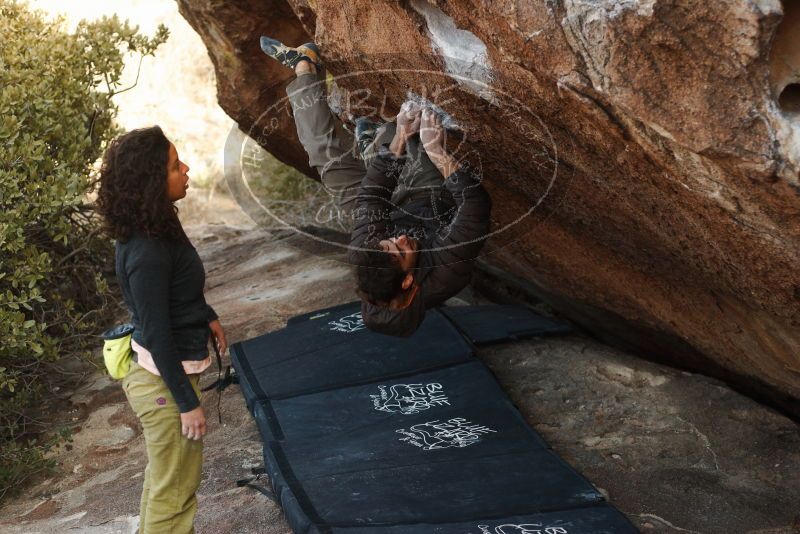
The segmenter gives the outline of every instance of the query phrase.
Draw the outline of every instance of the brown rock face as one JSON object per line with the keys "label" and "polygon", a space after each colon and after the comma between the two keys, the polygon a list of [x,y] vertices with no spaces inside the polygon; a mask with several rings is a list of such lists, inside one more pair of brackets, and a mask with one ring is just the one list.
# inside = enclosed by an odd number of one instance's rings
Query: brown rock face
{"label": "brown rock face", "polygon": [[258,37],[265,33],[292,44],[314,39],[351,112],[362,115],[372,105],[387,117],[397,110],[410,91],[436,102],[460,124],[465,136],[459,148],[481,167],[494,204],[493,235],[483,259],[530,283],[542,298],[588,328],[649,355],[715,374],[770,399],[800,417],[800,41],[800,1],[689,2],[685,0],[501,1],[267,0],[179,0],[180,10],[204,39],[217,71],[220,105],[257,141],[283,161],[311,174],[288,112],[267,112],[282,99],[291,73],[259,52]]}

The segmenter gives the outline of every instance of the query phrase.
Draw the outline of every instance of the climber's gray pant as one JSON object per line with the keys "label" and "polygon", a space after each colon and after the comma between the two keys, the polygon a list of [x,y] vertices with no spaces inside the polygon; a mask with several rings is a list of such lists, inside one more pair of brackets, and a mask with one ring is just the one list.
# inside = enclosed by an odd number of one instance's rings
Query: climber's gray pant
{"label": "climber's gray pant", "polygon": [[[347,131],[333,114],[327,104],[324,76],[308,73],[299,76],[286,87],[287,94],[292,107],[299,140],[309,156],[309,164],[318,171],[324,186],[340,210],[346,214],[354,208],[354,201],[366,170],[364,162],[361,158],[353,134]],[[412,138],[406,145],[408,160],[398,180],[398,186],[393,195],[392,202],[396,207],[429,196],[432,192],[442,187],[443,178],[421,147],[417,138]],[[366,151],[367,160],[381,144],[390,143],[395,131],[395,124],[391,122],[378,129],[375,141]]]}

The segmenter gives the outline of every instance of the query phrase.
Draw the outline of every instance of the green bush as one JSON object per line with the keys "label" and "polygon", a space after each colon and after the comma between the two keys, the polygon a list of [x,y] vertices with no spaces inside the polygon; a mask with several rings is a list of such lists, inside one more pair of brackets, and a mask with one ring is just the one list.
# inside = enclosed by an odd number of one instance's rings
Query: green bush
{"label": "green bush", "polygon": [[[285,202],[304,201],[315,195],[320,187],[318,183],[310,179],[296,169],[280,162],[271,154],[262,150],[258,168],[248,168],[247,181],[254,194],[262,201],[281,201]],[[254,145],[252,141],[248,142]]]}
{"label": "green bush", "polygon": [[49,465],[44,456],[55,435],[35,423],[31,416],[57,360],[62,355],[86,350],[94,340],[99,312],[103,308],[107,288],[102,274],[109,271],[113,255],[109,241],[101,236],[100,227],[88,198],[96,183],[94,167],[106,143],[118,132],[114,124],[116,109],[111,97],[118,92],[126,54],[151,55],[169,35],[163,25],[152,39],[137,34],[138,29],[111,17],[79,25],[73,33],[65,32],[63,20],[47,20],[43,14],[12,0],[0,0],[0,245],[0,499],[27,478]]}
{"label": "green bush", "polygon": [[254,140],[244,137],[242,176],[249,190],[248,194],[252,194],[266,211],[249,214],[259,223],[267,227],[281,228],[290,225],[296,227],[316,226],[341,231],[349,229],[346,219],[339,217],[335,201],[329,192],[318,182],[307,177],[299,171],[281,162],[256,144]]}

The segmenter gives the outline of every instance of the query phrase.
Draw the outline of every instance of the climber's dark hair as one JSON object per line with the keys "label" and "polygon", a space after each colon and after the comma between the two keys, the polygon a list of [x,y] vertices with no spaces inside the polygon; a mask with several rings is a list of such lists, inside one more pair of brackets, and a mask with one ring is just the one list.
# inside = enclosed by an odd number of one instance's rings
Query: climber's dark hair
{"label": "climber's dark hair", "polygon": [[158,125],[147,128],[132,130],[111,141],[104,154],[100,171],[100,185],[97,201],[97,210],[104,219],[105,229],[110,237],[123,241],[129,239],[133,233],[138,231],[151,238],[164,238],[175,241],[188,240],[177,216],[177,207],[169,200],[167,191],[168,159],[170,142]]}
{"label": "climber's dark hair", "polygon": [[406,274],[398,265],[390,253],[383,250],[378,243],[367,245],[362,249],[351,253],[351,262],[356,265],[356,276],[358,293],[361,298],[378,305],[387,305],[396,296],[402,292],[402,283]]}

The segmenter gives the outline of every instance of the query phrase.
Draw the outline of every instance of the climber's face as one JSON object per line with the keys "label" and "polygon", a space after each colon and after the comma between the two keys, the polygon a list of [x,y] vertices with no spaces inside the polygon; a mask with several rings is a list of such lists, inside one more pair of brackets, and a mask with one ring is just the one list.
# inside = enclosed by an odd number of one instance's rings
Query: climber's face
{"label": "climber's face", "polygon": [[418,241],[405,235],[401,235],[380,241],[380,245],[383,250],[390,253],[400,269],[405,273],[416,267],[418,258]]}

